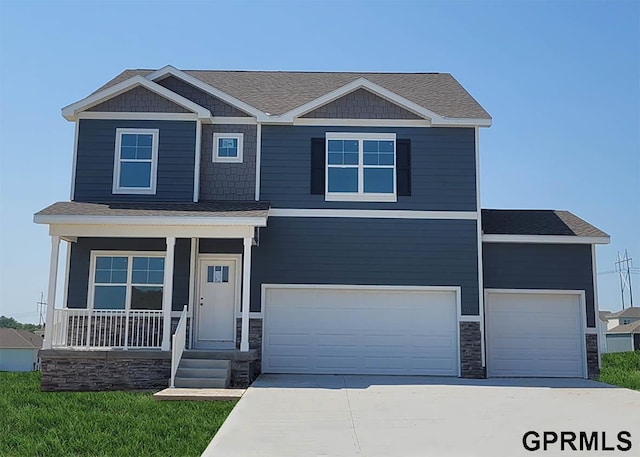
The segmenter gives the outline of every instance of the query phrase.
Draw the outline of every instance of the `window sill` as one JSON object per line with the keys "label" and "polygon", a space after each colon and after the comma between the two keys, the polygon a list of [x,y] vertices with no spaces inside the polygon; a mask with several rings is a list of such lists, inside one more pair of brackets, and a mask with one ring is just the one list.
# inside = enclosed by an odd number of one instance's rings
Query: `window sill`
{"label": "window sill", "polygon": [[242,158],[223,158],[215,157],[213,160],[214,163],[243,163],[243,162]]}
{"label": "window sill", "polygon": [[329,202],[333,201],[354,202],[397,202],[397,194],[325,194],[325,201]]}
{"label": "window sill", "polygon": [[155,195],[157,190],[153,189],[148,189],[126,188],[122,188],[120,189],[114,189],[112,190],[112,194],[121,194],[142,195]]}

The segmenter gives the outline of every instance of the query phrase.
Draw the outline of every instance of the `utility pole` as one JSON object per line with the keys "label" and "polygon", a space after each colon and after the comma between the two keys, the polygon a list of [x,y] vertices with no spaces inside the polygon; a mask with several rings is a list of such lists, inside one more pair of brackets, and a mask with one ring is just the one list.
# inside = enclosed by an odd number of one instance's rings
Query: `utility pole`
{"label": "utility pole", "polygon": [[630,306],[634,307],[633,300],[632,283],[630,270],[633,268],[632,259],[628,254],[627,250],[625,249],[623,257],[618,250],[617,256],[617,260],[615,263],[615,271],[619,273],[620,281],[622,305],[623,310],[625,307],[625,301],[624,294],[625,289],[629,288]]}
{"label": "utility pole", "polygon": [[37,302],[39,319],[38,326],[41,327],[45,321],[44,316],[47,304],[48,303],[44,300],[44,296],[43,292],[41,292],[41,296],[39,301]]}

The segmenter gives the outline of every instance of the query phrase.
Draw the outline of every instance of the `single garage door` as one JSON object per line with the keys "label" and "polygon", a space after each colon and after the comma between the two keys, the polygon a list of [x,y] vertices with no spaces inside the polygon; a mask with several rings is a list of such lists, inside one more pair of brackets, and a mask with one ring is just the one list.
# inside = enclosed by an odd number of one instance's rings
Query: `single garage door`
{"label": "single garage door", "polygon": [[458,376],[457,298],[455,290],[428,290],[415,288],[399,289],[315,285],[290,287],[264,286],[264,312],[263,372],[269,373],[370,374],[437,375]]}
{"label": "single garage door", "polygon": [[584,377],[583,335],[581,295],[577,294],[541,293],[508,293],[488,292],[485,302],[487,350],[487,374],[491,377],[509,376],[518,377]]}

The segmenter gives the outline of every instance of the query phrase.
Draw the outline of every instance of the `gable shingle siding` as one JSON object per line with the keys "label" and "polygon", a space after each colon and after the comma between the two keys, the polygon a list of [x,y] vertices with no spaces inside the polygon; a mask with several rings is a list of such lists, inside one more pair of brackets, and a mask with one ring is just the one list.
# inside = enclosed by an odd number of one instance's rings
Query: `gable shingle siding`
{"label": "gable shingle siding", "polygon": [[102,112],[148,112],[171,113],[189,113],[190,111],[155,93],[143,87],[136,87],[128,91],[115,97],[105,101],[88,109],[87,111]]}
{"label": "gable shingle siding", "polygon": [[398,106],[364,89],[359,89],[312,111],[300,117],[303,118],[328,118],[351,119],[408,119],[415,120],[421,118],[413,113]]}
{"label": "gable shingle siding", "polygon": [[157,83],[170,90],[192,101],[197,104],[206,108],[210,111],[213,116],[236,117],[246,117],[249,115],[242,111],[209,94],[206,93],[197,88],[174,77],[170,76],[157,82]]}

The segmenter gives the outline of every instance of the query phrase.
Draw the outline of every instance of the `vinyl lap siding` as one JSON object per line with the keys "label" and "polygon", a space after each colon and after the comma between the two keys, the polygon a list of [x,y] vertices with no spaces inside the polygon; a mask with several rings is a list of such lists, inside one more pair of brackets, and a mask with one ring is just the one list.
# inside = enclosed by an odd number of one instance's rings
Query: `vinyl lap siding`
{"label": "vinyl lap siding", "polygon": [[421,286],[462,286],[462,314],[478,315],[478,291],[476,222],[464,220],[415,220],[275,217],[269,219],[268,227],[260,229],[259,246],[253,248],[252,273],[251,311],[259,311],[261,287],[262,283],[308,284],[410,285]]}
{"label": "vinyl lap siding", "polygon": [[[396,128],[330,127],[300,126],[263,126],[262,133],[261,166],[261,199],[271,201],[273,208],[331,208],[364,209],[393,209],[447,211],[476,211],[475,158],[474,130],[470,128]],[[310,195],[310,147],[312,138],[324,138],[326,132],[342,132],[373,132],[396,133],[398,139],[411,139],[411,196],[399,197],[397,202],[388,203],[356,202],[324,202],[324,195]]]}
{"label": "vinyl lap siding", "polygon": [[[70,261],[67,300],[66,307],[71,308],[87,308],[90,267],[90,255],[92,250],[117,251],[151,251],[162,252],[166,251],[166,240],[155,238],[134,239],[130,238],[79,238],[77,242],[71,244],[71,256]],[[190,239],[176,239],[172,309],[176,311],[181,311],[184,305],[188,303],[189,293],[190,247]]]}
{"label": "vinyl lap siding", "polygon": [[[105,202],[103,201],[193,201],[196,123],[188,121],[96,120],[80,120],[74,195],[74,201]],[[116,132],[116,128],[156,128],[160,130],[159,139],[157,176],[157,191],[155,195],[140,195],[112,194]]]}
{"label": "vinyl lap siding", "polygon": [[519,289],[584,290],[586,299],[586,314],[588,327],[594,327],[595,323],[591,245],[532,244],[500,243],[483,243],[483,276],[485,288]]}

